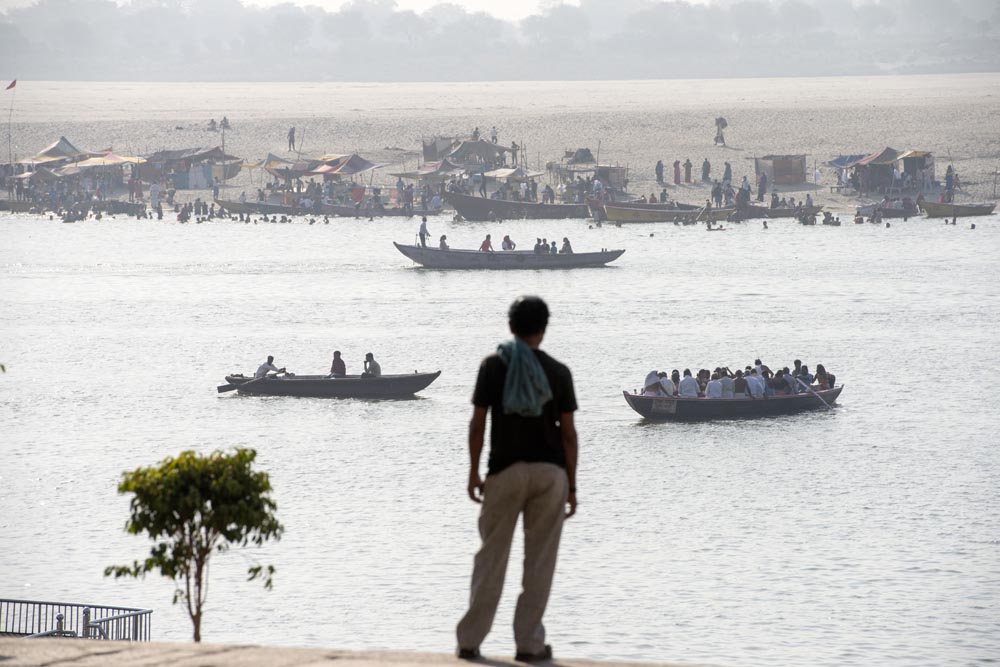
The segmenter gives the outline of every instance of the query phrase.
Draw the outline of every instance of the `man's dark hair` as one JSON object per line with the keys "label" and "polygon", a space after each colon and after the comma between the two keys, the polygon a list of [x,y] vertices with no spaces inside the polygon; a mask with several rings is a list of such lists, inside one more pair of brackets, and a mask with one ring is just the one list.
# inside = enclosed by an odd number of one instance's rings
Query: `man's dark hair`
{"label": "man's dark hair", "polygon": [[549,316],[548,307],[542,299],[536,296],[520,296],[511,305],[508,312],[508,318],[511,330],[515,335],[523,337],[543,333],[546,329]]}
{"label": "man's dark hair", "polygon": [[269,355],[267,358],[267,363],[273,363],[273,356]]}
{"label": "man's dark hair", "polygon": [[691,376],[691,372],[690,369],[685,369],[683,373],[684,376]]}

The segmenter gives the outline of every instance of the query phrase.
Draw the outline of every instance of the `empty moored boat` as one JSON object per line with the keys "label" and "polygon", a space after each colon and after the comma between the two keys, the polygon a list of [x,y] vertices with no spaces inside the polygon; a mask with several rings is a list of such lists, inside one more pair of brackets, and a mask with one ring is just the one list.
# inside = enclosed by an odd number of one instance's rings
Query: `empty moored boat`
{"label": "empty moored boat", "polygon": [[974,203],[962,204],[929,202],[925,201],[920,205],[927,217],[932,218],[986,216],[991,214],[996,207],[996,203]]}

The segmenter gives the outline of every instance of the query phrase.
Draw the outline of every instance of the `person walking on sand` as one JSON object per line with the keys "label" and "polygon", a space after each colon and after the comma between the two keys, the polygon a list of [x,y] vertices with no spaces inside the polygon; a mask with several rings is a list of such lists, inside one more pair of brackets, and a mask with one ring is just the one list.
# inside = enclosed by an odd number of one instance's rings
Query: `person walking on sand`
{"label": "person walking on sand", "polygon": [[[515,661],[532,662],[552,660],[552,647],[546,643],[542,620],[552,585],[563,522],[575,514],[577,505],[575,482],[578,448],[573,416],[577,406],[570,369],[538,349],[544,337],[550,315],[546,303],[538,297],[526,296],[517,298],[508,311],[508,324],[514,338],[499,345],[497,352],[481,361],[473,397],[474,410],[469,429],[470,466],[466,493],[481,507],[478,525],[482,544],[474,560],[469,608],[456,627],[459,659],[480,660],[480,645],[490,631],[502,592],[514,529],[522,513],[525,549],[522,585],[514,616]],[[489,412],[492,421],[486,482],[480,477],[480,461]]]}
{"label": "person walking on sand", "polygon": [[681,181],[681,164],[679,160],[675,160],[673,164],[674,176],[674,185],[680,185]]}
{"label": "person walking on sand", "polygon": [[295,127],[291,127],[288,131],[287,135],[288,143],[288,151],[295,151]]}
{"label": "person walking on sand", "polygon": [[690,184],[691,182],[691,174],[693,165],[688,157],[683,164],[684,168],[684,177],[685,183]]}

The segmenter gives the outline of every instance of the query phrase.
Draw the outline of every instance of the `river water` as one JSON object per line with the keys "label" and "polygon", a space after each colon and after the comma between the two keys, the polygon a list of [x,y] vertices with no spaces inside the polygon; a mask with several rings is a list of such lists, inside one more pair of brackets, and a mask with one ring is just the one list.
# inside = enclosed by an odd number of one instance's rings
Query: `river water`
{"label": "river water", "polygon": [[[184,225],[117,218],[66,225],[43,217],[2,215],[0,223],[0,406],[0,597],[153,607],[155,640],[186,640],[191,629],[166,580],[116,581],[102,577],[103,567],[144,556],[149,542],[123,533],[129,500],[114,491],[122,472],[182,451],[251,446],[271,476],[286,537],[263,548],[216,558],[203,633],[207,641],[449,651],[468,591],[478,508],[465,497],[465,432],[477,362],[505,337],[505,308],[518,293],[540,293],[553,311],[544,349],[573,368],[580,406],[580,513],[567,525],[546,626],[558,656],[743,665],[975,665],[1000,656],[1000,502],[996,428],[1000,400],[988,387],[1000,360],[995,338],[1000,322],[1000,218],[993,216],[950,226],[925,218],[878,226],[805,227],[786,221],[737,225],[722,234],[668,224],[591,229],[585,220],[458,224],[445,215],[429,219],[433,235],[446,234],[454,247],[474,247],[487,232],[530,244],[535,237],[571,238],[576,249],[626,248],[610,268],[561,272],[440,272],[415,269],[389,242],[413,242],[415,221]],[[620,392],[638,387],[648,370],[747,365],[757,356],[772,366],[823,363],[847,385],[837,410],[775,419],[683,425],[646,423],[625,404]],[[324,372],[334,349],[342,349],[352,372],[372,350],[386,372],[441,369],[442,376],[414,401],[382,402],[239,397],[214,391],[227,372],[253,370],[269,353],[295,373]],[[520,562],[516,555],[487,653],[508,654]],[[260,560],[278,568],[273,592],[244,581],[247,563]]]}

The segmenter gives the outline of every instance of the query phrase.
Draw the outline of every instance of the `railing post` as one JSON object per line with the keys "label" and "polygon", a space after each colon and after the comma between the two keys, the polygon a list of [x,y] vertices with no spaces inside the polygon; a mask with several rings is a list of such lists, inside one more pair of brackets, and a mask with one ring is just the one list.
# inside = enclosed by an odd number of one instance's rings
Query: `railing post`
{"label": "railing post", "polygon": [[83,611],[82,634],[81,636],[85,639],[90,639],[90,623],[91,611],[89,607],[85,607]]}
{"label": "railing post", "polygon": [[132,617],[132,628],[130,640],[134,642],[139,641],[138,632],[139,634],[139,616],[138,614]]}
{"label": "railing post", "polygon": [[56,630],[61,633],[64,631],[64,615],[60,612],[56,617]]}

